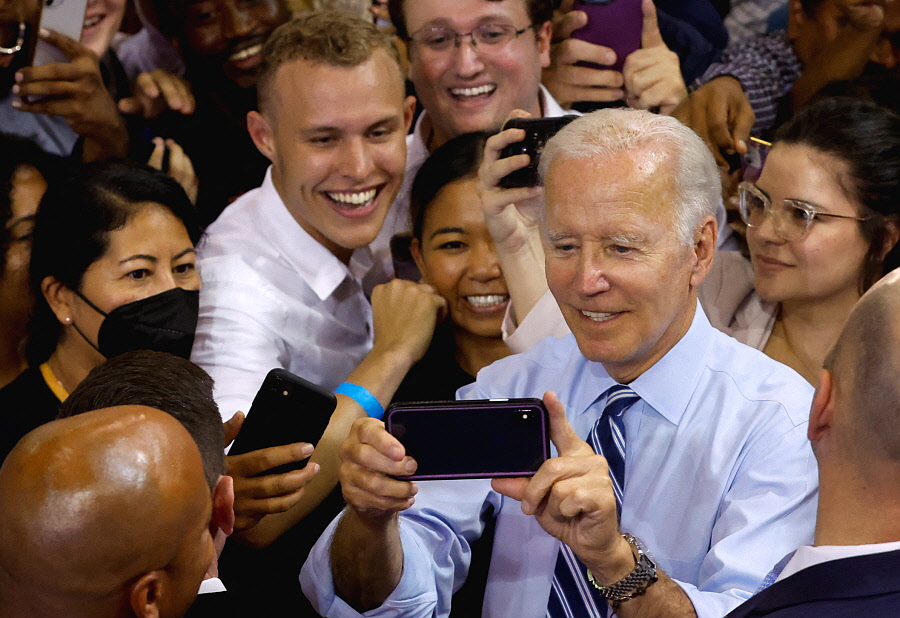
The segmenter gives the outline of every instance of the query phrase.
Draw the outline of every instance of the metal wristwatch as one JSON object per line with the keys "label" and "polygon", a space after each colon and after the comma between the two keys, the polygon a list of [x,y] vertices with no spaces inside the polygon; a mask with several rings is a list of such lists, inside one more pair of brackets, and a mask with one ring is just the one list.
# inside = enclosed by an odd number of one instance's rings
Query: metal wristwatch
{"label": "metal wristwatch", "polygon": [[639,539],[629,534],[622,534],[623,538],[631,545],[636,561],[635,568],[621,580],[609,586],[601,586],[597,584],[591,572],[587,570],[588,579],[598,591],[601,596],[611,603],[613,611],[617,611],[620,604],[644,593],[651,585],[657,581],[657,567],[645,546]]}

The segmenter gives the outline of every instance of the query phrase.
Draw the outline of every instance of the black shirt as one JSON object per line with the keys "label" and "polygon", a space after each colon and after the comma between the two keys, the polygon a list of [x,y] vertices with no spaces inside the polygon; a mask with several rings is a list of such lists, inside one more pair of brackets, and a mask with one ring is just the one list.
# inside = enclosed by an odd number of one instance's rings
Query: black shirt
{"label": "black shirt", "polygon": [[61,403],[45,382],[39,368],[29,367],[12,382],[0,389],[0,465],[22,437],[39,426],[55,419]]}

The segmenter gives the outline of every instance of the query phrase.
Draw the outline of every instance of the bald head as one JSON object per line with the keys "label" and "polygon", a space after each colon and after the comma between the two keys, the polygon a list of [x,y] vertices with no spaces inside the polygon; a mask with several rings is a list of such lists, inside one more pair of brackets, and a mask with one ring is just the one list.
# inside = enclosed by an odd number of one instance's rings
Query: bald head
{"label": "bald head", "polygon": [[854,308],[837,342],[825,362],[825,366],[833,375],[835,393],[845,419],[848,445],[870,460],[888,460],[900,464],[900,354],[900,269],[888,275],[867,291]]}
{"label": "bald head", "polygon": [[82,615],[100,616],[141,615],[152,605],[163,616],[179,616],[188,608],[215,553],[209,529],[211,501],[198,448],[183,426],[169,414],[147,407],[125,406],[94,411],[41,426],[21,440],[0,469],[0,569],[0,616]]}

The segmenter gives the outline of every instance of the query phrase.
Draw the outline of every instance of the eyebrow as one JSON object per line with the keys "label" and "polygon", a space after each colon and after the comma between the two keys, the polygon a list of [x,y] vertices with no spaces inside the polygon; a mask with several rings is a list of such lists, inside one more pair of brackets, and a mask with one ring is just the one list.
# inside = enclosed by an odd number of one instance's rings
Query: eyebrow
{"label": "eyebrow", "polygon": [[432,239],[441,234],[464,234],[466,233],[464,229],[460,227],[445,227],[437,230],[433,232],[430,238]]}
{"label": "eyebrow", "polygon": [[[301,130],[301,135],[310,135],[328,132],[345,133],[344,127],[329,125],[322,125],[309,127]],[[401,122],[401,117],[397,114],[391,114],[375,121],[366,127],[365,131],[369,131],[379,126],[392,123],[397,124]]]}
{"label": "eyebrow", "polygon": [[132,261],[141,259],[150,261],[154,263],[158,262],[158,258],[150,255],[144,254],[135,254],[119,261],[119,265]]}
{"label": "eyebrow", "polygon": [[624,244],[640,244],[646,241],[646,237],[636,234],[618,234],[608,237],[611,241]]}
{"label": "eyebrow", "polygon": [[[787,197],[782,199],[800,203],[801,203],[811,208],[815,211],[820,212],[823,214],[831,214],[829,209],[809,200],[798,198]],[[758,190],[762,192],[771,203],[772,200],[771,195],[763,189],[757,184],[756,186]]]}
{"label": "eyebrow", "polygon": [[[136,260],[146,260],[155,263],[159,261],[157,257],[146,254],[135,254],[119,261],[119,265]],[[188,248],[175,255],[172,259],[176,260],[190,253],[196,253],[195,248]]]}

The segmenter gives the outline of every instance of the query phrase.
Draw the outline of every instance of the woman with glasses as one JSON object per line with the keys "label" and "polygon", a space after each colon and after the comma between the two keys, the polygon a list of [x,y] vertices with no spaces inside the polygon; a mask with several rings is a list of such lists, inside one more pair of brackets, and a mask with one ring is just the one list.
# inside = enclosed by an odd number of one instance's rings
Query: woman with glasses
{"label": "woman with glasses", "polygon": [[740,213],[746,224],[750,261],[735,253],[719,253],[716,265],[700,289],[701,301],[713,325],[796,370],[814,385],[827,354],[858,298],[882,275],[897,266],[900,252],[894,250],[900,231],[900,117],[872,103],[845,98],[825,99],[803,110],[779,130],[757,183],[741,183],[739,190]]}

